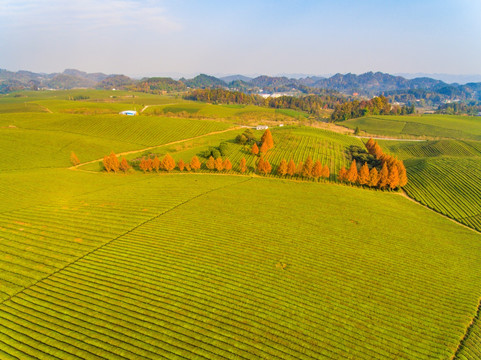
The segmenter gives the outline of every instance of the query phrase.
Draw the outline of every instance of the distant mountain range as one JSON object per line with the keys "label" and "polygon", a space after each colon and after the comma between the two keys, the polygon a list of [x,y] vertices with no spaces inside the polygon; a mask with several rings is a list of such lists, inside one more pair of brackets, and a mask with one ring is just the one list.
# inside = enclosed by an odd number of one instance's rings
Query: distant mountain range
{"label": "distant mountain range", "polygon": [[379,72],[369,72],[360,75],[352,74],[336,74],[328,78],[313,76],[302,78],[275,77],[262,75],[252,78],[241,75],[235,75],[219,78],[205,74],[201,74],[191,79],[174,80],[167,77],[154,77],[135,80],[124,75],[108,75],[101,73],[88,73],[73,69],[68,69],[61,73],[48,74],[25,71],[12,72],[0,69],[0,93],[24,89],[40,89],[105,88],[130,89],[144,91],[160,92],[173,90],[180,91],[192,88],[223,88],[251,93],[295,93],[299,94],[320,93],[323,89],[334,90],[350,96],[371,97],[379,95],[391,96],[394,101],[412,102],[418,100],[425,100],[437,103],[453,101],[476,102],[481,102],[481,82],[460,85],[456,83],[449,84],[445,82],[428,77],[417,77],[412,79]]}

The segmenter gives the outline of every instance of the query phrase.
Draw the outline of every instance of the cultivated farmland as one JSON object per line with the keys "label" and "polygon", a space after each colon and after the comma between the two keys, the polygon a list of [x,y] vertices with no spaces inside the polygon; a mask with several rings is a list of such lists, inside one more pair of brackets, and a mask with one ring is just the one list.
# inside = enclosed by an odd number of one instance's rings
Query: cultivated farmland
{"label": "cultivated farmland", "polygon": [[[393,192],[373,191],[333,183],[295,182],[274,177],[264,178],[253,173],[254,155],[232,140],[246,129],[235,129],[236,121],[220,121],[180,116],[188,104],[169,105],[175,98],[145,97],[150,103],[179,108],[177,115],[136,116],[72,114],[68,109],[91,108],[68,99],[69,92],[58,92],[59,100],[50,91],[43,99],[37,92],[27,96],[42,106],[53,100],[47,112],[34,107],[18,113],[7,111],[0,115],[0,148],[7,156],[0,161],[0,359],[131,359],[135,358],[218,359],[447,359],[477,359],[479,352],[479,299],[481,295],[481,235]],[[481,176],[479,142],[442,140],[431,142],[382,142],[383,149],[404,159],[409,171],[408,195],[479,230],[479,187],[475,180]],[[159,146],[151,151],[185,159],[227,140],[227,154],[236,169],[240,159],[245,156],[252,170],[246,175],[173,172],[113,174],[98,171],[97,162],[73,171],[68,169],[70,151],[75,151],[83,163],[95,160],[110,152],[135,151],[128,159],[143,155],[143,148]],[[282,158],[303,161],[308,156],[329,165],[332,174],[350,163],[349,145],[363,146],[359,139],[309,127],[288,126],[271,129],[276,146],[265,155],[275,169]],[[112,92],[91,92],[96,98],[95,110],[112,109]],[[8,102],[3,96],[2,103],[23,104],[17,97]],[[216,105],[199,104],[209,109],[211,116]],[[70,94],[85,95],[78,89]],[[452,172],[463,167],[462,175]],[[197,137],[179,144],[175,141]]]}
{"label": "cultivated farmland", "polygon": [[[472,270],[481,246],[480,236],[463,229],[397,196],[333,185],[285,183],[275,180],[203,175],[142,177],[145,186],[124,185],[136,192],[123,191],[122,187],[80,196],[69,201],[12,212],[2,217],[3,236],[13,239],[7,250],[16,257],[5,262],[19,279],[38,275],[41,280],[0,305],[2,351],[7,354],[41,358],[98,356],[111,358],[130,357],[135,355],[198,358],[248,357],[315,358],[446,358],[453,351],[476,305],[477,284],[481,274]],[[392,224],[403,223],[398,234],[381,226],[387,221]],[[33,255],[46,264],[40,272],[32,260]],[[417,218],[423,218],[428,225],[420,232],[417,226]],[[428,243],[422,242],[433,230],[439,235]],[[31,245],[28,252],[16,250],[22,243]],[[373,226],[380,230],[369,236],[362,235]],[[107,231],[95,231],[107,227]]]}
{"label": "cultivated farmland", "polygon": [[352,129],[358,127],[362,130],[370,134],[405,137],[455,138],[460,139],[481,140],[481,118],[477,117],[438,115],[429,115],[415,116],[407,115],[405,116],[370,116],[344,121],[340,124]]}

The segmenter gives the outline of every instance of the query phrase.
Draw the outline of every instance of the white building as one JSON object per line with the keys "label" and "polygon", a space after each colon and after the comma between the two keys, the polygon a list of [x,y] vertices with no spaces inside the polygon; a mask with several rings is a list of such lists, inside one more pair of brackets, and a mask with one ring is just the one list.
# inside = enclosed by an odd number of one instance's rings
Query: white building
{"label": "white building", "polygon": [[126,111],[122,111],[118,114],[125,115],[133,116],[137,115],[137,111],[133,110],[124,110]]}
{"label": "white building", "polygon": [[256,130],[267,130],[268,128],[268,126],[266,125],[257,125],[256,128]]}

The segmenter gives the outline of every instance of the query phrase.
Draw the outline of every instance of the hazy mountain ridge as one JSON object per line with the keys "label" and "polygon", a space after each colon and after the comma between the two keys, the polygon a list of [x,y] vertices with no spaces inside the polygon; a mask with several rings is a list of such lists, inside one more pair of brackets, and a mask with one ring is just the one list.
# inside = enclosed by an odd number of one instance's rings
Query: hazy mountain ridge
{"label": "hazy mountain ridge", "polygon": [[0,92],[4,93],[18,90],[48,88],[54,89],[91,88],[117,89],[128,88],[143,91],[180,91],[190,88],[226,88],[251,93],[268,92],[266,93],[296,91],[303,94],[317,93],[323,89],[335,90],[347,95],[359,95],[365,97],[371,97],[383,94],[393,96],[399,101],[413,101],[417,99],[427,99],[434,98],[437,103],[448,101],[481,101],[481,83],[469,83],[462,85],[455,83],[451,84],[427,77],[420,77],[412,79],[380,72],[369,72],[358,75],[350,73],[346,74],[336,74],[328,78],[313,76],[297,79],[280,76],[271,76],[263,75],[252,78],[241,75],[235,75],[219,78],[209,75],[201,74],[191,79],[174,80],[169,77],[153,77],[136,80],[124,75],[108,75],[101,73],[88,73],[74,69],[67,69],[60,73],[47,74],[24,71],[13,72],[6,70],[0,69]]}

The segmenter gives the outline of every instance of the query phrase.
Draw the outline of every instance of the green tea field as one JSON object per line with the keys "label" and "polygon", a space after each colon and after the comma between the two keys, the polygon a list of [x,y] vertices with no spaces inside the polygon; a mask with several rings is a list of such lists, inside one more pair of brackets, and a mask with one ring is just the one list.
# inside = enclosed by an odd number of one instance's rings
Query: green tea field
{"label": "green tea field", "polygon": [[[90,91],[85,105],[68,98],[89,93],[76,90],[71,92],[25,93],[37,105],[26,105],[16,97],[0,97],[0,148],[5,155],[0,163],[0,359],[470,359],[479,359],[480,343],[479,301],[481,294],[481,239],[480,226],[479,189],[481,147],[476,141],[446,140],[427,142],[379,141],[384,150],[404,160],[410,177],[405,190],[417,203],[394,191],[376,191],[334,182],[340,167],[350,165],[349,145],[364,146],[359,138],[305,126],[293,125],[271,128],[275,146],[265,154],[275,171],[281,159],[303,161],[308,156],[330,166],[331,182],[296,181],[254,173],[255,156],[234,138],[246,130],[237,125],[258,118],[234,113],[243,109],[204,104],[194,106],[171,97],[149,96],[134,98],[141,105],[151,104],[141,116],[126,117],[109,112],[129,105],[129,93],[115,92],[124,99],[112,101],[112,92]],[[150,172],[107,173],[99,170],[98,160],[111,152],[132,152],[126,156],[130,161],[151,153],[187,160],[222,142],[227,142],[227,155],[235,166],[228,172]],[[84,164],[73,170],[68,158],[73,150]],[[239,174],[238,163],[245,156],[249,170]],[[436,212],[442,213],[474,229],[463,227]],[[259,140],[263,132],[252,130]],[[91,108],[96,112],[73,110]],[[189,106],[197,116],[189,116]]]}
{"label": "green tea field", "polygon": [[404,116],[369,116],[345,121],[340,124],[349,128],[354,129],[358,127],[362,130],[370,134],[375,134],[387,136],[406,137],[451,138],[460,139],[481,140],[481,117],[456,116],[442,115],[423,115],[417,116],[408,115]]}
{"label": "green tea field", "polygon": [[423,204],[461,223],[480,231],[481,227],[481,190],[479,180],[481,176],[481,142],[449,140],[418,142],[406,142],[384,141],[378,141],[383,148],[405,160],[405,162],[410,180],[405,190],[409,196]]}

